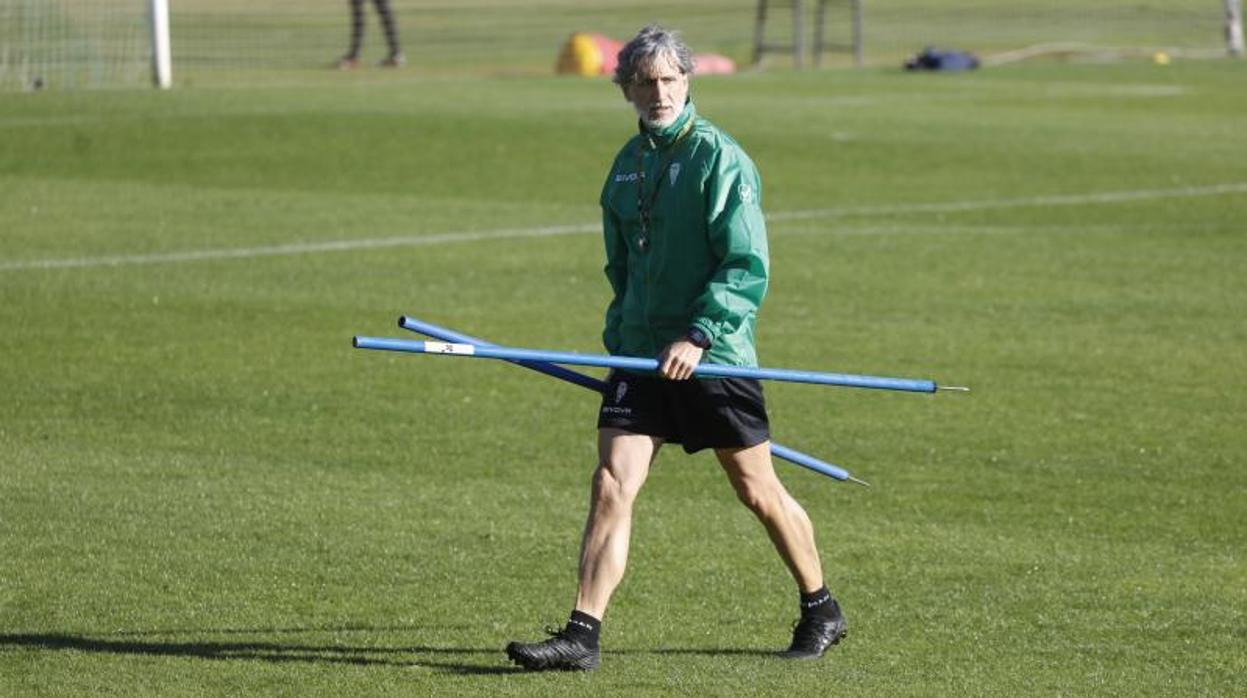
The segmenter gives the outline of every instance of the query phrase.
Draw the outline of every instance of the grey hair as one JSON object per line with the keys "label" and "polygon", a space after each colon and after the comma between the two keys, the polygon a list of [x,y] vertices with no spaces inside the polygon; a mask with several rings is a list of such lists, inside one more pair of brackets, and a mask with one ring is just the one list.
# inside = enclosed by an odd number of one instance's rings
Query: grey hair
{"label": "grey hair", "polygon": [[637,70],[642,66],[660,57],[668,57],[674,61],[682,74],[692,75],[695,66],[692,51],[684,42],[677,32],[668,30],[658,25],[649,25],[642,28],[635,37],[618,52],[618,61],[612,81],[622,87],[629,84],[635,79]]}

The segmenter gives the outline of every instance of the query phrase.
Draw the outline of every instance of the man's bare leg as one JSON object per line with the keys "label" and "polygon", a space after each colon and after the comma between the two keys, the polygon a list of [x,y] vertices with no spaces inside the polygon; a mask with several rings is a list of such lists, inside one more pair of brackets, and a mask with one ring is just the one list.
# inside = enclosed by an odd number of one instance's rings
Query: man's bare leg
{"label": "man's bare leg", "polygon": [[752,447],[737,449],[716,449],[716,454],[740,500],[758,517],[802,592],[813,592],[823,587],[823,576],[811,522],[803,508],[790,495],[779,480],[774,470],[768,441]]}
{"label": "man's bare leg", "polygon": [[578,593],[575,607],[564,629],[545,641],[534,643],[511,642],[506,649],[509,659],[529,670],[593,670],[600,664],[598,641],[602,619],[613,592],[622,579],[627,563],[633,506],[639,491],[646,479],[653,459],[662,443],[660,439],[613,429],[599,429],[599,464],[594,473],[590,508],[582,540]]}
{"label": "man's bare leg", "polygon": [[716,449],[716,454],[739,498],[760,520],[800,589],[801,620],[794,629],[792,645],[780,656],[793,659],[814,659],[822,656],[828,647],[837,643],[845,635],[845,622],[837,603],[824,586],[821,564],[815,543],[812,524],[804,510],[786,490],[775,474],[768,441],[752,447],[736,449]]}
{"label": "man's bare leg", "polygon": [[633,505],[662,441],[655,437],[630,433],[615,429],[599,429],[599,464],[593,479],[590,509],[582,540],[579,574],[579,586],[575,609],[602,620],[612,594],[622,579],[625,570],[629,548]]}

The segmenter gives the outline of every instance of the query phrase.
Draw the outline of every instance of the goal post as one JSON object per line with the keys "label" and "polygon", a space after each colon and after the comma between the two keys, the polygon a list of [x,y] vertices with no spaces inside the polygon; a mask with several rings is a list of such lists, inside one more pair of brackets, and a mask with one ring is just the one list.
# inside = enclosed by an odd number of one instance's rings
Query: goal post
{"label": "goal post", "polygon": [[1242,0],[1225,0],[1227,51],[1231,56],[1241,58],[1244,54],[1244,38],[1242,22]]}
{"label": "goal post", "polygon": [[153,83],[159,89],[169,89],[172,85],[172,59],[169,20],[169,0],[151,0],[149,9],[151,28]]}

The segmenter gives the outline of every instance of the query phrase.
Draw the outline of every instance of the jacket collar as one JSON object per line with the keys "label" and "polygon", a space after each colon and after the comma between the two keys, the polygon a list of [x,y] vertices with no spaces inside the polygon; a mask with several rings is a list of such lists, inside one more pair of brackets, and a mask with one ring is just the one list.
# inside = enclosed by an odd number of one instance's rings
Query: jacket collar
{"label": "jacket collar", "polygon": [[649,149],[666,149],[679,139],[686,129],[696,117],[696,110],[690,98],[686,103],[684,108],[676,120],[669,125],[658,129],[649,129],[639,121],[638,125],[644,145]]}

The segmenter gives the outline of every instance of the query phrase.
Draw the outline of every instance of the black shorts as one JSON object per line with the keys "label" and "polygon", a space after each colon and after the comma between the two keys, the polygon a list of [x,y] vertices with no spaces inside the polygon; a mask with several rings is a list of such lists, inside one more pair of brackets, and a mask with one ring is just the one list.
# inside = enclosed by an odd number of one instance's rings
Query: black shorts
{"label": "black shorts", "polygon": [[707,448],[740,448],[754,446],[769,439],[769,423],[761,384],[758,380],[742,378],[689,379],[677,382],[657,376],[614,371],[604,392],[598,418],[598,428],[613,428],[662,438],[666,442],[680,444],[688,454]]}

